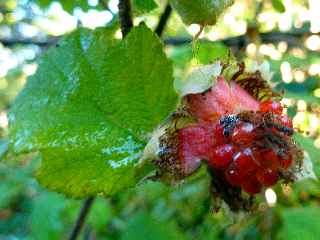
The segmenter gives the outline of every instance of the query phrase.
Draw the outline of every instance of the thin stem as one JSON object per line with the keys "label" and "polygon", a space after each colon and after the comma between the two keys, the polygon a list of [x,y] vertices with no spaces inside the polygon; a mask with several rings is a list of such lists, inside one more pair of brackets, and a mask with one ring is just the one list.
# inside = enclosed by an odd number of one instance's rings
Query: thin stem
{"label": "thin stem", "polygon": [[70,235],[68,239],[71,240],[76,240],[79,235],[81,231],[87,216],[93,203],[95,199],[95,197],[88,197],[84,202],[81,209],[76,222]]}
{"label": "thin stem", "polygon": [[160,17],[158,24],[155,30],[155,33],[160,37],[161,37],[168,21],[172,12],[172,7],[168,4],[167,4],[164,11]]}
{"label": "thin stem", "polygon": [[131,0],[119,0],[118,9],[119,7],[119,18],[121,27],[121,31],[124,38],[127,34],[128,34],[133,26],[132,16],[131,7]]}
{"label": "thin stem", "polygon": [[[259,33],[262,43],[273,43],[286,42],[289,47],[301,47],[305,48],[303,44],[303,39],[314,34],[309,31],[303,30],[298,31],[294,28],[292,31],[286,32],[270,31],[272,32]],[[6,47],[11,47],[17,45],[37,45],[44,48],[49,47],[57,43],[62,36],[56,37],[51,37],[45,41],[38,41],[28,38],[24,39],[20,39],[12,38],[6,39],[0,38],[0,43]],[[215,41],[211,41],[208,39],[201,39],[200,42],[221,42],[230,47],[245,46],[251,42],[247,41],[248,36],[245,34],[234,37],[219,39]],[[169,37],[164,39],[164,44],[168,45],[176,46],[188,44],[194,39],[187,37]]]}

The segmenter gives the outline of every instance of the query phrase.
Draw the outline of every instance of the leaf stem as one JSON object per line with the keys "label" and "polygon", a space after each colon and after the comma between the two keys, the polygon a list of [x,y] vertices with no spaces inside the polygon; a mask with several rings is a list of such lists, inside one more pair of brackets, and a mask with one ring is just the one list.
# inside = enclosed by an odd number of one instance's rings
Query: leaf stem
{"label": "leaf stem", "polygon": [[71,240],[76,240],[79,235],[81,231],[87,216],[93,203],[95,199],[95,197],[88,197],[83,203],[82,207],[80,211],[76,222],[70,235],[68,239]]}
{"label": "leaf stem", "polygon": [[169,3],[166,6],[164,11],[160,17],[158,24],[155,30],[155,33],[160,37],[161,37],[168,21],[172,12],[172,8]]}
{"label": "leaf stem", "polygon": [[128,34],[133,26],[132,16],[131,7],[131,0],[119,0],[118,9],[119,7],[119,18],[121,27],[121,31],[124,38],[127,34]]}

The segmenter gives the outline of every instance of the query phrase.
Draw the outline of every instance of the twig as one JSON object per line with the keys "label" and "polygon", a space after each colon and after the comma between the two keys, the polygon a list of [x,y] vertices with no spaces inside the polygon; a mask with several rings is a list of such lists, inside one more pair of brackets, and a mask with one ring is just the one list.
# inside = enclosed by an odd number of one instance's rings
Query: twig
{"label": "twig", "polygon": [[[279,32],[275,31],[269,32],[259,34],[262,42],[265,43],[275,43],[283,41],[287,43],[289,47],[298,47],[302,46],[303,39],[314,34],[310,32],[305,30],[300,31]],[[52,45],[57,43],[61,36],[59,37],[52,37],[45,41],[39,41],[31,39],[14,39],[16,38],[8,39],[0,39],[1,44],[7,47],[11,47],[17,45],[33,45],[31,44],[37,45],[41,47],[48,47]],[[248,45],[250,42],[249,36],[245,34],[239,36],[226,38],[222,39],[217,39],[216,41],[212,41],[207,39],[200,39],[199,42],[221,42],[230,47],[242,47]],[[171,45],[176,46],[183,45],[191,43],[193,39],[189,37],[169,37],[164,39],[165,45]]]}
{"label": "twig", "polygon": [[[309,52],[313,52],[312,50],[306,49],[303,44],[303,40],[312,35],[316,35],[305,29],[293,29],[292,31],[284,32],[273,31],[264,33],[258,33],[260,38],[261,43],[271,43],[286,42],[289,48],[296,47],[301,47]],[[0,39],[0,44],[6,47],[13,47],[17,45],[36,45],[45,49],[57,43],[62,36],[52,37],[45,41],[39,41],[31,39],[13,39]],[[210,43],[215,42],[219,42],[229,47],[239,49],[246,47],[251,42],[250,37],[246,34],[238,36],[221,39],[217,39],[216,41],[212,41],[208,39],[199,39],[200,42],[206,42]],[[164,44],[166,45],[177,46],[189,44],[191,43],[193,39],[189,37],[169,37],[164,39]],[[320,36],[320,33],[316,34]]]}
{"label": "twig", "polygon": [[6,38],[0,39],[0,43],[4,46],[9,47],[17,45],[36,45],[40,47],[48,47],[57,43],[60,37],[52,37],[45,41],[40,41],[32,39],[26,38],[25,39],[21,38]]}
{"label": "twig", "polygon": [[[263,43],[275,43],[283,41],[286,42],[290,46],[301,46],[304,38],[312,35],[312,33],[308,31],[302,31],[280,32],[273,32],[259,33],[260,38]],[[221,39],[217,39],[216,42],[221,42],[230,47],[246,46],[250,43],[250,39],[248,35],[244,34],[239,36]],[[166,45],[172,45],[176,46],[188,44],[192,42],[193,38],[184,37],[179,38],[166,38],[164,41]],[[198,41],[205,42],[213,42],[207,39],[201,39]]]}
{"label": "twig", "polygon": [[161,37],[168,21],[170,17],[172,11],[172,7],[168,4],[167,4],[164,11],[160,17],[158,24],[155,30],[155,33],[160,37]]}
{"label": "twig", "polygon": [[79,235],[81,231],[87,216],[92,205],[95,199],[95,197],[90,197],[85,200],[81,209],[79,215],[71,233],[68,239],[71,240],[76,240]]}
{"label": "twig", "polygon": [[124,38],[127,34],[128,34],[133,26],[131,8],[131,1],[129,0],[119,0],[118,9],[119,7],[119,18],[121,27],[121,31]]}

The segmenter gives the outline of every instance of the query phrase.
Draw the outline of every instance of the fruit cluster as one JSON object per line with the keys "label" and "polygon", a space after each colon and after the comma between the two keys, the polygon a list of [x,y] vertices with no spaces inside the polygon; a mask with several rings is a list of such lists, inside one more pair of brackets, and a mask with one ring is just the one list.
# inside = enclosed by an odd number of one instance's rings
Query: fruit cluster
{"label": "fruit cluster", "polygon": [[204,121],[190,125],[179,130],[179,148],[178,152],[180,160],[185,162],[199,160],[206,160],[210,168],[223,173],[228,183],[233,186],[239,187],[246,192],[252,195],[260,192],[263,187],[268,187],[276,184],[279,178],[279,173],[288,169],[293,164],[292,143],[291,136],[293,133],[291,120],[287,116],[282,114],[283,109],[280,103],[269,100],[261,103],[258,111],[245,111],[238,114],[231,114],[222,116],[219,121]]}

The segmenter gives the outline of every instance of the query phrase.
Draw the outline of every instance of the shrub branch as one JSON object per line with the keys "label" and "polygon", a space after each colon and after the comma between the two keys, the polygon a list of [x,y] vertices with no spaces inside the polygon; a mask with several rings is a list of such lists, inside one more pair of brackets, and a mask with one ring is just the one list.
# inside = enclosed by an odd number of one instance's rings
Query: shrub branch
{"label": "shrub branch", "polygon": [[158,24],[155,30],[155,33],[160,37],[161,37],[168,21],[170,17],[172,12],[172,9],[168,2],[168,4],[166,6],[164,11],[160,17]]}
{"label": "shrub branch", "polygon": [[88,197],[83,203],[82,207],[80,211],[76,222],[70,235],[68,239],[71,240],[76,240],[80,233],[87,217],[91,207],[95,199],[95,197]]}
{"label": "shrub branch", "polygon": [[124,38],[127,34],[128,34],[133,26],[132,16],[131,7],[131,0],[119,0],[118,9],[119,7],[119,18],[121,27],[121,31]]}

